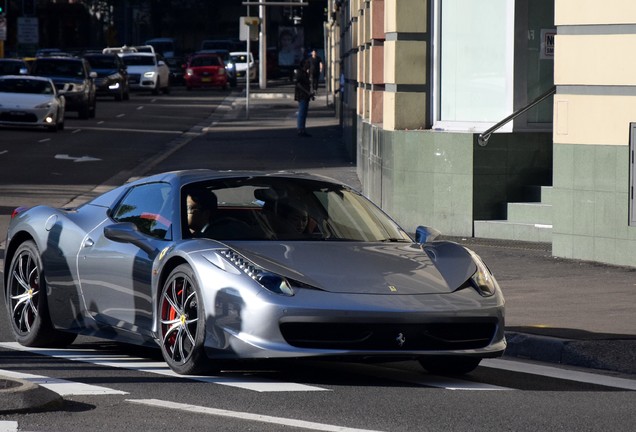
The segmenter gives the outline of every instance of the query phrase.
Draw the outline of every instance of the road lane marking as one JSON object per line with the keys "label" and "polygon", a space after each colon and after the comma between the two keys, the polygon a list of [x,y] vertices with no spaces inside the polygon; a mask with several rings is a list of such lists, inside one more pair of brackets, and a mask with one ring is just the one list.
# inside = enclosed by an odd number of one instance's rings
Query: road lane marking
{"label": "road lane marking", "polygon": [[56,154],[54,158],[60,160],[71,160],[74,162],[86,162],[101,161],[101,159],[93,157],[87,156],[71,156],[67,154]]}
{"label": "road lane marking", "polygon": [[67,350],[59,349],[37,348],[24,347],[16,342],[7,343],[0,343],[0,347],[68,360],[77,361],[103,366],[137,371],[184,379],[223,385],[258,392],[296,392],[319,391],[330,391],[329,389],[301,384],[286,382],[281,382],[263,378],[241,376],[237,377],[232,375],[214,376],[179,375],[170,369],[164,361],[148,361],[147,359],[122,355],[108,355],[93,349],[71,349]]}
{"label": "road lane marking", "polygon": [[55,392],[62,396],[85,395],[114,395],[112,394],[124,395],[130,393],[104,387],[70,381],[62,379],[48,377],[40,375],[30,374],[6,370],[0,370],[0,376],[19,379],[33,383],[46,388]]}
{"label": "road lane marking", "polygon": [[608,387],[619,388],[629,390],[636,390],[636,380],[627,379],[591,373],[565,369],[543,365],[506,360],[496,359],[484,359],[480,364],[481,366],[514,372],[518,372],[584,383],[600,385]]}
{"label": "road lane marking", "polygon": [[381,432],[376,430],[353,428],[306,421],[281,417],[276,417],[257,414],[219,409],[178,403],[153,399],[127,399],[128,402],[166,409],[172,409],[199,414],[203,414],[226,417],[250,421],[260,422],[305,429],[312,430],[335,432]]}
{"label": "road lane marking", "polygon": [[184,133],[184,131],[168,130],[163,131],[161,130],[135,129],[128,128],[124,128],[94,127],[89,127],[81,126],[83,127],[73,130],[73,128],[66,128],[69,130],[74,131],[72,132],[83,130],[106,131],[130,132],[134,133],[155,134],[180,135]]}
{"label": "road lane marking", "polygon": [[0,421],[0,432],[16,432],[19,430],[18,427],[18,423],[14,421]]}

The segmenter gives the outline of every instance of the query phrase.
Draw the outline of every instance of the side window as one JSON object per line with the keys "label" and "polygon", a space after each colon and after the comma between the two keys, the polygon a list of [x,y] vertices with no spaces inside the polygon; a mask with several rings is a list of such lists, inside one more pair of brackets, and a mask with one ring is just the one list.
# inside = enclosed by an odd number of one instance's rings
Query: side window
{"label": "side window", "polygon": [[171,200],[171,188],[169,184],[165,183],[152,183],[133,187],[118,205],[113,213],[113,219],[118,222],[131,222],[135,224],[141,232],[156,238],[164,240],[172,240],[172,222],[173,218]]}

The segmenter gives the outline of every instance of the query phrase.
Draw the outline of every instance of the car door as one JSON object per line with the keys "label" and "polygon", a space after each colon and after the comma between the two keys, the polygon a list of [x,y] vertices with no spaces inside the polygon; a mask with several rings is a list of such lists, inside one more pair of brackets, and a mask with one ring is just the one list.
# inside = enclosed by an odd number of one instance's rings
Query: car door
{"label": "car door", "polygon": [[99,323],[118,327],[141,333],[148,333],[152,325],[153,303],[151,288],[151,272],[155,254],[150,255],[133,244],[116,242],[104,237],[104,227],[117,222],[132,222],[154,247],[158,252],[171,242],[173,216],[171,186],[167,183],[157,182],[132,187],[123,198],[110,212],[110,218],[95,229],[88,233],[78,259],[78,268],[82,291],[88,313]]}

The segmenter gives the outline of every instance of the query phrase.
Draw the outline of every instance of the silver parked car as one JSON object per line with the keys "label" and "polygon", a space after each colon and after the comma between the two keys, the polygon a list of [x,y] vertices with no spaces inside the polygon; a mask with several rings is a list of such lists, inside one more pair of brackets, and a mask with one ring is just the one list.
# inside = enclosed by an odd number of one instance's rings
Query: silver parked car
{"label": "silver parked car", "polygon": [[168,365],[177,373],[188,374],[217,371],[221,360],[236,359],[330,357],[357,359],[415,359],[433,373],[464,374],[476,368],[482,358],[501,356],[504,350],[504,298],[493,276],[475,253],[456,243],[436,239],[436,231],[420,226],[414,239],[369,200],[347,186],[305,174],[194,170],[159,174],[118,187],[77,208],[56,209],[44,206],[16,210],[9,225],[5,256],[5,294],[12,330],[18,342],[30,346],[61,346],[70,344],[78,333],[144,345],[159,346]]}
{"label": "silver parked car", "polygon": [[48,78],[23,75],[6,75],[0,77],[0,125],[24,127],[43,127],[54,132],[64,129],[65,103],[65,98],[59,94],[52,80]]}

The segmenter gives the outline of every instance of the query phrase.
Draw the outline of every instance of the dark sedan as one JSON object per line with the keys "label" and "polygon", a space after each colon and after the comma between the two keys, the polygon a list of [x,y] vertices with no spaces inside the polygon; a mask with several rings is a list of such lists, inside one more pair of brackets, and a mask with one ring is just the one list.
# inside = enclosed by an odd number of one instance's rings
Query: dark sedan
{"label": "dark sedan", "polygon": [[89,62],[91,69],[97,73],[97,77],[95,80],[96,90],[97,96],[112,96],[118,101],[125,100],[129,100],[130,96],[127,68],[119,56],[115,54],[88,54],[83,57]]}

